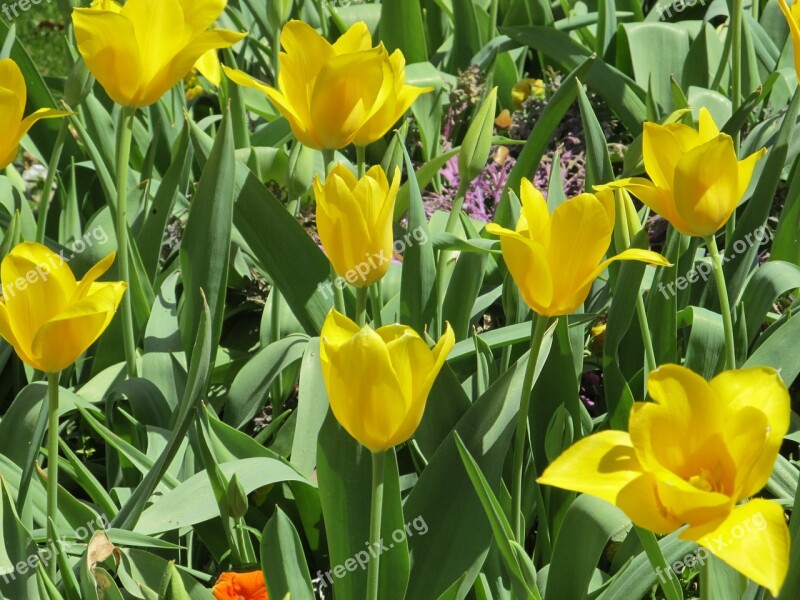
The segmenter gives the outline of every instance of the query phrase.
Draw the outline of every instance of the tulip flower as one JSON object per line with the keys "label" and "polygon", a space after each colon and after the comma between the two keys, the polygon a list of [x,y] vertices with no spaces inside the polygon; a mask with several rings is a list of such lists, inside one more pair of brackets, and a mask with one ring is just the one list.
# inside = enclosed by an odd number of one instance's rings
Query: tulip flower
{"label": "tulip flower", "polygon": [[616,505],[637,525],[663,535],[688,524],[678,537],[698,544],[777,596],[788,570],[789,534],[780,505],[761,498],[738,504],[759,491],[769,479],[790,419],[790,394],[775,370],[766,367],[723,372],[708,382],[684,367],[666,364],[650,374],[647,389],[655,402],[635,402],[629,420],[629,432],[605,431],[588,436],[570,447],[545,470],[538,482],[598,497]]}
{"label": "tulip flower", "polygon": [[63,258],[46,247],[35,243],[23,243],[18,245],[4,258],[0,267],[3,295],[0,301],[0,333],[14,348],[20,359],[32,367],[48,373],[59,372],[76,361],[102,334],[111,321],[127,287],[123,282],[96,282],[114,262],[115,254],[111,253],[91,268],[82,280],[78,282]]}
{"label": "tulip flower", "polygon": [[335,417],[349,434],[374,453],[385,451],[408,440],[415,432],[421,420],[429,392],[456,340],[450,326],[432,350],[412,328],[401,325],[390,325],[374,330],[367,326],[359,328],[356,323],[332,309],[322,327],[320,358],[331,408]]}
{"label": "tulip flower", "polygon": [[785,0],[778,0],[779,5],[788,23],[792,40],[794,55],[795,68],[798,75],[798,80],[800,80],[800,4],[796,1],[792,3],[791,8],[787,5]]}
{"label": "tulip flower", "polygon": [[661,255],[647,250],[628,249],[617,255],[601,262],[609,246],[614,226],[614,203],[609,192],[598,194],[582,194],[563,202],[550,216],[545,199],[529,180],[523,179],[521,185],[522,210],[514,232],[493,223],[487,224],[486,231],[501,238],[501,249],[506,264],[523,297],[530,308],[538,314],[547,317],[562,315],[572,312],[585,301],[594,280],[611,262],[621,260],[637,260],[665,266],[670,265]]}
{"label": "tulip flower", "polygon": [[216,600],[269,600],[266,585],[262,571],[256,571],[240,573],[236,572],[225,572],[221,574],[212,591],[213,595]]}
{"label": "tulip flower", "polygon": [[382,44],[374,48],[365,22],[357,22],[332,45],[307,24],[293,19],[282,30],[280,40],[284,49],[279,58],[278,90],[269,86],[240,71],[222,67],[227,75],[236,83],[256,89],[265,94],[288,121],[296,138],[306,146],[320,150],[334,150],[352,144],[364,146],[382,137],[410,107],[419,95],[430,90],[405,84],[405,58],[398,49],[390,56]]}
{"label": "tulip flower", "polygon": [[73,12],[73,21],[78,48],[92,74],[116,103],[126,107],[146,107],[156,102],[188,73],[199,58],[209,50],[230,47],[247,35],[227,30],[208,30],[225,8],[227,0],[127,0],[122,6],[111,0],[95,0],[90,8],[76,8]]}
{"label": "tulip flower", "polygon": [[317,177],[314,184],[314,189],[317,206],[316,218],[320,240],[337,274],[357,287],[366,287],[381,279],[388,270],[392,258],[393,236],[392,222],[395,202],[400,182],[400,172],[397,168],[390,185],[381,166],[373,167],[359,180],[341,163],[337,163],[331,170],[324,183]]}
{"label": "tulip flower", "polygon": [[36,122],[42,119],[60,117],[70,113],[46,108],[40,109],[23,119],[26,101],[27,89],[24,78],[17,64],[12,59],[0,59],[0,169],[5,168],[15,159],[22,139]]}
{"label": "tulip flower", "polygon": [[608,187],[623,187],[638,197],[641,201],[670,222],[679,231],[689,236],[709,237],[725,225],[748,187],[757,161],[764,156],[766,150],[762,149],[738,161],[731,136],[720,133],[707,109],[701,108],[699,118],[699,131],[682,124],[661,125],[648,122],[644,124],[643,143],[644,167],[651,180],[635,177],[612,182]]}

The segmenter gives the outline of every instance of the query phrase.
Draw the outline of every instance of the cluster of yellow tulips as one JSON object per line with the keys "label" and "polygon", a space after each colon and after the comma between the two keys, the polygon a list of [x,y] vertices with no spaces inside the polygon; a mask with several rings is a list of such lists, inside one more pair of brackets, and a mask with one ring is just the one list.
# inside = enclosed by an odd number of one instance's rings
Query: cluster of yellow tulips
{"label": "cluster of yellow tulips", "polygon": [[[626,431],[602,431],[578,441],[545,469],[537,482],[599,497],[618,506],[636,525],[661,535],[687,525],[679,537],[692,540],[776,595],[788,568],[789,534],[780,505],[759,499],[740,504],[765,486],[789,425],[789,395],[774,369],[736,369],[730,309],[715,235],[728,221],[747,188],[764,149],[738,161],[732,137],[720,132],[709,113],[701,108],[698,129],[684,124],[644,124],[643,159],[648,178],[626,178],[564,201],[551,214],[543,194],[526,178],[520,185],[521,212],[513,231],[492,222],[485,231],[499,238],[504,262],[534,316],[528,365],[515,437],[512,494],[516,536],[522,544],[526,531],[520,517],[524,453],[535,365],[544,336],[553,319],[572,313],[584,303],[596,278],[614,261],[631,260],[669,267],[669,261],[653,251],[630,248],[604,259],[621,218],[615,205],[629,191],[683,234],[703,238],[711,255],[725,325],[727,370],[708,382],[680,365],[651,365],[647,386],[653,402],[635,402]],[[128,146],[134,109],[153,105],[211,50],[233,46],[247,34],[212,28],[227,3],[223,0],[129,0],[122,6],[111,0],[96,0],[90,8],[74,10],[73,20],[78,47],[88,68],[122,111],[120,144],[115,205],[120,282],[98,282],[115,259],[114,253],[97,263],[79,282],[61,258],[41,244],[22,243],[2,260],[3,299],[0,303],[0,332],[25,363],[48,374],[56,399],[59,373],[74,363],[104,332],[122,302],[129,376],[136,373],[136,353],[126,288],[130,279],[125,213]],[[319,236],[334,271],[343,278],[366,257],[392,255],[394,207],[402,175],[359,163],[357,176],[342,164],[329,165],[333,152],[352,144],[361,148],[383,137],[426,89],[405,84],[404,55],[374,46],[365,23],[356,23],[332,45],[307,24],[291,20],[283,29],[277,90],[238,70],[223,67],[230,81],[262,91],[289,123],[296,138],[310,148],[325,151],[327,175],[313,182]],[[341,426],[373,454],[372,540],[379,536],[384,452],[411,439],[420,423],[431,388],[456,340],[449,324],[432,349],[421,333],[404,324],[380,325],[380,304],[373,304],[373,327],[366,322],[366,295],[388,273],[389,261],[380,261],[357,286],[357,307],[352,320],[339,300],[320,331],[320,360],[331,409]],[[2,59],[0,67],[0,168],[15,158],[20,140],[38,119],[66,116],[66,112],[42,109],[23,119],[25,84],[15,63]],[[729,531],[755,514],[763,518],[764,527],[744,540],[734,540]],[[378,559],[369,564],[368,597],[377,598]],[[57,456],[57,421],[51,420],[51,456]],[[799,52],[798,25],[782,1]],[[51,488],[50,510],[55,511],[56,488]]]}

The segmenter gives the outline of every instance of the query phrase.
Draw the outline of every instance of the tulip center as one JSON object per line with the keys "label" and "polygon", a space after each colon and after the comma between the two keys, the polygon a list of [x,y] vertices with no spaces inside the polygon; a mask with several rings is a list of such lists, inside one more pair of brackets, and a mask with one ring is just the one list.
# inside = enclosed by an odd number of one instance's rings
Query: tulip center
{"label": "tulip center", "polygon": [[691,485],[703,491],[710,492],[718,492],[722,491],[722,484],[708,469],[702,468],[699,474],[691,476],[688,481]]}

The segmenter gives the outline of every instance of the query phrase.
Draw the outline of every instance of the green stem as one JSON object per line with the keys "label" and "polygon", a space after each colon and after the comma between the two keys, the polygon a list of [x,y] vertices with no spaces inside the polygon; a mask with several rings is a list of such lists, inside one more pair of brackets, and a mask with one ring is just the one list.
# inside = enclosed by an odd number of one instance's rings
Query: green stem
{"label": "green stem", "polygon": [[272,56],[274,75],[274,82],[276,87],[278,87],[278,80],[280,65],[280,39],[281,29],[280,27],[276,27],[273,32]]}
{"label": "green stem", "polygon": [[[47,492],[47,518],[56,524],[58,515],[58,482],[59,422],[58,408],[59,402],[59,382],[60,372],[47,373],[48,385],[48,449]],[[54,581],[56,573],[56,558],[55,554],[59,548],[56,537],[52,534],[48,542],[52,544],[51,550],[53,555],[47,566],[48,574]]]}
{"label": "green stem", "polygon": [[667,600],[683,600],[683,595],[677,578],[667,564],[657,540],[653,533],[637,526],[633,526],[636,533],[651,564],[658,575],[659,584]]}
{"label": "green stem", "polygon": [[[385,452],[372,452],[372,497],[370,519],[370,535],[369,539],[371,554],[380,544],[381,522],[382,518]],[[377,550],[372,556],[368,566],[367,595],[367,600],[377,600],[379,584],[379,555]]]}
{"label": "green stem", "polygon": [[707,246],[712,259],[712,266],[719,299],[723,322],[725,339],[726,357],[725,369],[736,369],[736,364],[734,340],[732,316],[724,274],[722,267],[722,259],[720,255],[714,235],[710,235],[705,240]]}
{"label": "green stem", "polygon": [[39,204],[39,209],[36,234],[36,241],[41,244],[44,242],[48,215],[50,204],[50,198],[64,144],[69,128],[68,129],[69,121],[66,119],[62,119],[61,123],[53,149],[48,167],[47,174],[41,194]]}
{"label": "green stem", "polygon": [[366,311],[368,295],[368,286],[356,287],[356,324],[360,327],[364,327],[366,320]]}
{"label": "green stem", "polygon": [[326,178],[330,171],[331,166],[335,159],[335,150],[331,149],[324,149],[322,150],[324,165],[324,170]]}
{"label": "green stem", "polygon": [[372,311],[372,320],[376,328],[382,327],[382,317],[381,319],[382,301],[380,287],[379,288],[379,282],[369,286],[370,303]]}
{"label": "green stem", "polygon": [[123,295],[121,303],[121,313],[127,377],[132,378],[136,376],[136,348],[134,332],[130,285],[130,267],[128,249],[127,197],[129,166],[133,123],[135,115],[135,109],[122,106],[118,125],[117,142],[116,186],[116,233],[118,249],[118,265],[120,277],[129,287],[128,291]]}
{"label": "green stem", "polygon": [[[444,249],[439,252],[436,271],[436,327],[435,329],[437,337],[444,332],[443,311],[443,306],[445,291],[445,272],[449,258],[450,253]],[[451,234],[455,230],[465,198],[466,193],[470,182],[461,179],[445,228],[445,233]]]}
{"label": "green stem", "polygon": [[366,163],[365,160],[366,150],[365,146],[356,146],[357,166],[357,171],[359,180],[364,176]]}
{"label": "green stem", "polygon": [[[731,90],[732,112],[735,114],[741,104],[742,60],[742,32],[743,10],[743,0],[732,0],[732,12],[730,24],[732,69],[731,80]],[[734,145],[738,151],[740,136],[738,132],[734,135]]]}
{"label": "green stem", "polygon": [[[524,454],[534,376],[543,338],[549,324],[550,319],[534,313],[532,322],[531,333],[530,351],[524,375],[520,407],[517,418],[513,456],[512,511],[514,522],[514,531],[519,544],[524,545],[525,534],[522,516],[522,483],[524,463]],[[546,523],[541,523],[540,528],[546,527]]]}
{"label": "green stem", "polygon": [[[270,321],[270,331],[269,339],[270,343],[274,343],[280,340],[281,302],[280,293],[273,280],[271,292]],[[271,387],[273,419],[278,416],[283,412],[283,407],[280,401],[280,394],[282,387],[282,372],[276,378]]]}

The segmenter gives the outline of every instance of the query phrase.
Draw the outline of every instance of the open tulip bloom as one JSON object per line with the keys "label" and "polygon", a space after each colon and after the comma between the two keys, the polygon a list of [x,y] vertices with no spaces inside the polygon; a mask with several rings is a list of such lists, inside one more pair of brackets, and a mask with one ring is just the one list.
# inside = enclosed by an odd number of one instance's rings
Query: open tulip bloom
{"label": "open tulip bloom", "polygon": [[331,170],[324,182],[317,177],[314,184],[314,192],[317,208],[316,215],[320,240],[337,274],[359,287],[367,286],[380,280],[389,269],[393,248],[393,219],[395,202],[400,184],[400,173],[397,167],[390,185],[382,166],[374,166],[359,180],[343,164],[337,163]]}
{"label": "open tulip bloom", "polygon": [[776,371],[770,368],[754,368],[724,372],[708,382],[685,367],[665,364],[648,377],[648,392],[655,402],[635,402],[629,419],[629,431],[602,431],[578,441],[551,464],[539,478],[540,483],[595,496],[618,506],[636,525],[663,535],[688,524],[678,537],[698,544],[777,596],[789,565],[789,533],[781,505],[761,498],[741,503],[762,489],[769,479],[784,435],[789,428],[790,402],[788,391]]}
{"label": "open tulip bloom", "polygon": [[40,109],[23,119],[26,103],[27,89],[24,78],[17,64],[12,59],[0,59],[0,169],[4,168],[12,162],[17,155],[21,140],[38,120],[59,117],[70,114],[59,110],[46,108]]}
{"label": "open tulip bloom", "polygon": [[778,0],[778,3],[788,23],[793,46],[795,69],[800,81],[800,4],[795,0],[789,8],[785,0]]}
{"label": "open tulip bloom", "polygon": [[681,233],[705,238],[715,233],[726,224],[748,187],[757,161],[767,152],[762,149],[738,161],[731,136],[720,132],[706,108],[700,108],[699,129],[676,123],[664,125],[648,122],[644,123],[642,146],[644,165],[650,180],[638,177],[622,179],[612,183],[608,187],[623,187],[636,196],[654,211],[666,219]]}
{"label": "open tulip bloom", "polygon": [[663,256],[654,252],[640,249],[628,249],[606,260],[602,260],[609,247],[614,227],[614,203],[610,193],[598,194],[581,194],[560,204],[551,215],[544,197],[529,180],[523,179],[521,185],[522,210],[514,232],[491,222],[486,227],[486,232],[501,237],[501,248],[506,265],[528,306],[539,315],[548,317],[569,314],[584,302],[594,281],[611,262],[621,260],[637,260],[659,265],[670,266]]}
{"label": "open tulip bloom", "polygon": [[90,8],[76,8],[73,12],[73,21],[78,48],[92,74],[116,103],[128,107],[146,107],[156,102],[190,72],[197,61],[209,50],[230,47],[243,38],[246,34],[225,30],[209,30],[225,8],[228,0],[127,0],[122,7],[112,0],[95,0]]}
{"label": "open tulip bloom", "polygon": [[0,269],[2,281],[3,297],[0,301],[0,333],[14,348],[19,358],[32,367],[48,373],[57,373],[75,362],[99,337],[111,322],[127,286],[121,282],[97,282],[114,261],[115,254],[111,253],[91,268],[81,281],[77,281],[63,258],[46,247],[35,243],[18,244],[3,260]]}
{"label": "open tulip bloom", "polygon": [[431,90],[405,84],[405,59],[399,49],[389,55],[383,45],[373,48],[370,34],[365,23],[356,22],[332,45],[306,23],[294,20],[288,22],[281,32],[280,41],[284,49],[279,58],[278,90],[240,71],[222,67],[233,82],[262,91],[288,121],[297,139],[306,146],[320,150],[335,150],[353,143],[358,146],[364,146],[384,136],[421,94]]}
{"label": "open tulip bloom", "polygon": [[242,572],[225,572],[221,574],[212,591],[215,600],[269,600],[263,573],[259,569],[258,571]]}

